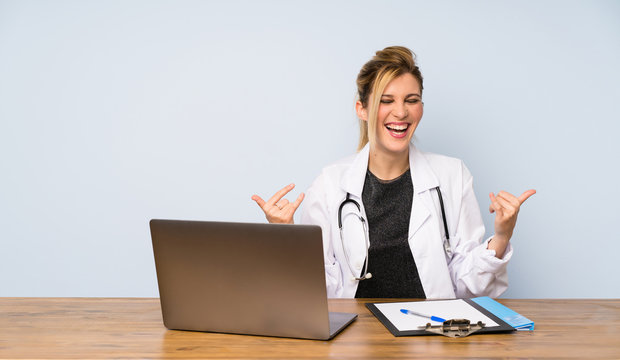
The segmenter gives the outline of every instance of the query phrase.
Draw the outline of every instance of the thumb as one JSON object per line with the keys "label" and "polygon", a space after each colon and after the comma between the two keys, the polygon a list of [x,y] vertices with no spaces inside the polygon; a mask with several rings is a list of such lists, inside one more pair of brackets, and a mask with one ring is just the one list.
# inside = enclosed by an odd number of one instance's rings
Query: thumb
{"label": "thumb", "polygon": [[257,195],[253,195],[251,199],[255,201],[262,210],[266,202],[259,196]]}

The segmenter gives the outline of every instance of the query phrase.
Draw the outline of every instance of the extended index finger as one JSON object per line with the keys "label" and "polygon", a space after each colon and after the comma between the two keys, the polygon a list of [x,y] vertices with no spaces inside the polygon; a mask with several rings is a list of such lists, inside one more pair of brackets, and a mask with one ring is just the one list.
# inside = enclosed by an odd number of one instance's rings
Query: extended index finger
{"label": "extended index finger", "polygon": [[280,190],[270,198],[266,203],[272,206],[276,203],[289,192],[295,187],[295,185],[291,183]]}
{"label": "extended index finger", "polygon": [[536,193],[536,190],[532,189],[526,191],[518,197],[518,199],[521,204],[530,197]]}

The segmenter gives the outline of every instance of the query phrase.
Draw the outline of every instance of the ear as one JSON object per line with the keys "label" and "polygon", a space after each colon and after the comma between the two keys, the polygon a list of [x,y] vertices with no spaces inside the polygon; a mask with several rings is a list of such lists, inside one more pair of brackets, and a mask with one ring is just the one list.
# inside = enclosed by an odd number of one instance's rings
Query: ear
{"label": "ear", "polygon": [[357,100],[355,105],[356,111],[358,118],[364,121],[368,121],[368,116],[366,108],[364,108],[361,102],[362,101]]}

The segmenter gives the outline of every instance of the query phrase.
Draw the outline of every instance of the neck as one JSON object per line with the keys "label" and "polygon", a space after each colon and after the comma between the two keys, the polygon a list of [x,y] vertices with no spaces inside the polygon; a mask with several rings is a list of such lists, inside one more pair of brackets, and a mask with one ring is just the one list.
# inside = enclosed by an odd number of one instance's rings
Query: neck
{"label": "neck", "polygon": [[396,153],[380,151],[374,146],[370,146],[369,162],[368,167],[371,173],[372,173],[378,178],[382,180],[392,180],[403,174],[409,167],[409,150],[401,153]]}

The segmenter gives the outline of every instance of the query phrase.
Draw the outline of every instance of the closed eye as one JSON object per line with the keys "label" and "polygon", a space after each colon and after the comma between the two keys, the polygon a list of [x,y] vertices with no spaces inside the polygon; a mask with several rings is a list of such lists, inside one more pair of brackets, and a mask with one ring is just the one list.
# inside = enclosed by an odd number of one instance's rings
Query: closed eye
{"label": "closed eye", "polygon": [[[404,101],[409,104],[416,104],[420,102],[422,100],[418,99],[408,99]],[[384,100],[379,101],[383,104],[390,104],[394,102],[394,100],[388,99]]]}

